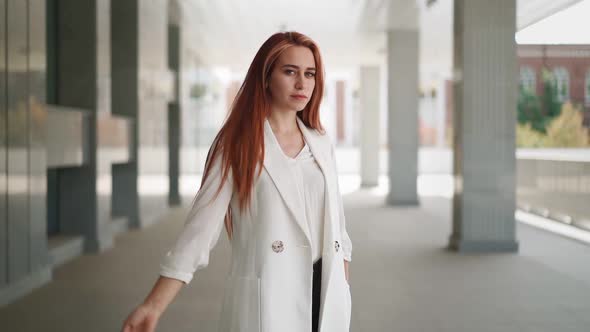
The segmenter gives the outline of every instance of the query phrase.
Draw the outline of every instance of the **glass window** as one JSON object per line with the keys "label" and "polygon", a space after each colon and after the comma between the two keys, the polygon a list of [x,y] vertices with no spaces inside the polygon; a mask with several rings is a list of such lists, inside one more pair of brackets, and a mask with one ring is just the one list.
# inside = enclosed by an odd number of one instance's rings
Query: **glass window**
{"label": "glass window", "polygon": [[562,102],[569,100],[569,72],[563,67],[557,67],[553,69],[554,80],[556,84],[558,100]]}
{"label": "glass window", "polygon": [[529,91],[535,93],[536,89],[535,90],[536,84],[536,74],[534,69],[528,66],[522,66],[524,67],[520,67],[520,84],[524,89]]}

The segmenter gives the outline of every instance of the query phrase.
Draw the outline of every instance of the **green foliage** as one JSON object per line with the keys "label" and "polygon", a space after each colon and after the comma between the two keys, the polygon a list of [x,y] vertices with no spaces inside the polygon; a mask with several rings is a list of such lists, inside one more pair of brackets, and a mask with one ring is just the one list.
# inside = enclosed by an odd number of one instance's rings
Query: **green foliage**
{"label": "green foliage", "polygon": [[557,85],[551,72],[543,68],[542,72],[543,92],[541,96],[537,96],[534,91],[524,88],[521,84],[519,87],[519,95],[517,109],[518,109],[517,116],[518,124],[522,126],[528,123],[532,129],[540,133],[546,133],[547,126],[554,118],[560,114],[561,108],[561,103],[558,98]]}
{"label": "green foliage", "polygon": [[565,103],[562,108],[561,114],[552,121],[547,128],[547,139],[545,145],[547,147],[590,147],[589,130],[583,126],[583,116],[581,112],[580,107],[576,107],[570,103]]}
{"label": "green foliage", "polygon": [[527,89],[520,84],[519,91],[517,119],[519,125],[528,125],[538,132],[544,132],[546,123],[542,111],[542,107],[541,100],[534,92]]}
{"label": "green foliage", "polygon": [[[542,70],[543,89],[543,93],[541,97],[541,102],[544,115],[549,118],[552,119],[559,115],[561,111],[562,106],[562,102],[558,99],[558,90],[554,75],[548,70],[544,68]],[[565,90],[565,84],[561,89]],[[566,92],[563,90],[562,94]]]}
{"label": "green foliage", "polygon": [[546,130],[546,134],[541,133],[533,128],[531,123],[517,124],[516,135],[516,143],[517,147],[539,148],[590,147],[590,136],[589,129],[583,126],[583,117],[579,107],[577,107],[568,102],[564,104],[560,112],[560,115],[551,120],[548,125]]}
{"label": "green foliage", "polygon": [[516,146],[520,148],[537,148],[544,147],[546,135],[543,134],[536,130],[532,128],[531,123],[527,123],[523,124],[517,124],[516,135]]}
{"label": "green foliage", "polygon": [[206,95],[207,91],[207,87],[205,84],[199,83],[194,83],[190,88],[190,97],[194,99],[198,99]]}

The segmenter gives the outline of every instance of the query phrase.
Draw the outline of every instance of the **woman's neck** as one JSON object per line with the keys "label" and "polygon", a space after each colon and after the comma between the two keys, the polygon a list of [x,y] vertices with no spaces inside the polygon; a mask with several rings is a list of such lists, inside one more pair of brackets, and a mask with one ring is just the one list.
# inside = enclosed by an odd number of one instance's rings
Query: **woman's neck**
{"label": "woman's neck", "polygon": [[299,133],[299,129],[298,126],[295,112],[272,112],[268,118],[269,123],[274,133],[286,136],[294,135]]}

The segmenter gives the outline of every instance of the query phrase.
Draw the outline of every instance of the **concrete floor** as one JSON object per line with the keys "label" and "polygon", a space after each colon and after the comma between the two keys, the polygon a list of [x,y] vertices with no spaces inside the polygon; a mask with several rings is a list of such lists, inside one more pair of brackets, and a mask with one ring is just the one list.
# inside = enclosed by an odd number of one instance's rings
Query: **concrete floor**
{"label": "concrete floor", "polygon": [[[421,331],[485,332],[490,331],[579,331],[590,332],[590,246],[519,223],[517,227],[520,253],[467,255],[444,250],[450,231],[450,202],[448,198],[422,197],[420,208],[385,207],[384,196],[366,191],[356,191],[345,196],[347,223],[354,247],[350,275],[353,309],[351,331]],[[157,278],[159,261],[182,227],[185,208],[176,208],[167,212],[163,220],[139,231],[132,231],[118,236],[115,248],[99,255],[85,255],[55,269],[52,282],[0,310],[0,331],[44,331],[119,331],[122,322],[134,306],[141,302]],[[161,319],[157,331],[216,331],[223,290],[223,278],[229,266],[230,253],[225,233],[222,233],[219,243],[212,253],[209,266],[197,272],[191,284],[185,287]],[[189,204],[192,197],[185,197],[183,201]]]}

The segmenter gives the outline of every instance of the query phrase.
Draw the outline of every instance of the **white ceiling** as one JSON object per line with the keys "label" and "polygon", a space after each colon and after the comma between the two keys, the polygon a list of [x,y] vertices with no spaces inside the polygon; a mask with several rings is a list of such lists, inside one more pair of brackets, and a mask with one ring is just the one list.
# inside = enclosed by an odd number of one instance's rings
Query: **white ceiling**
{"label": "white ceiling", "polygon": [[[183,14],[183,24],[188,28],[185,41],[192,53],[204,64],[215,66],[228,66],[233,69],[245,70],[262,43],[273,33],[283,30],[295,30],[308,35],[319,44],[328,70],[332,68],[357,66],[361,64],[378,64],[384,61],[385,40],[383,31],[385,25],[398,25],[405,26],[417,23],[411,16],[419,17],[421,32],[420,50],[422,79],[436,79],[436,75],[447,76],[451,66],[452,48],[452,0],[301,0],[297,1],[279,0],[178,0]],[[517,0],[517,26],[521,29],[579,1],[575,0]],[[385,22],[388,18],[395,17],[394,22]]]}
{"label": "white ceiling", "polygon": [[590,15],[590,0],[583,0],[549,17],[520,30],[516,35],[516,41],[520,44],[565,44],[590,45],[590,20],[587,19]]}
{"label": "white ceiling", "polygon": [[[194,0],[181,0],[186,23],[190,26],[191,43],[203,62],[213,65],[228,65],[239,68],[247,66],[262,43],[273,33],[283,30],[295,30],[308,35],[318,43],[327,63],[333,60],[342,63],[358,63],[361,51],[366,40],[358,32],[357,25],[364,0],[301,0],[297,1],[279,0],[220,0],[216,1]],[[378,35],[372,38],[380,39]]]}
{"label": "white ceiling", "polygon": [[519,31],[551,15],[569,7],[581,1],[582,0],[518,0],[517,5],[517,26]]}

